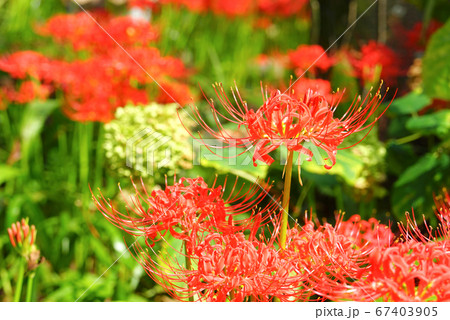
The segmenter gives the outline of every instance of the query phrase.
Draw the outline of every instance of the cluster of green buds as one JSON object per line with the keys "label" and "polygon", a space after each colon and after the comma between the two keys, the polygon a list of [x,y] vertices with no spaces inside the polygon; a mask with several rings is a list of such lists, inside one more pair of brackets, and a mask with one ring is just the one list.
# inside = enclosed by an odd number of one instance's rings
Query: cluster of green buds
{"label": "cluster of green buds", "polygon": [[[115,119],[105,125],[105,139],[104,146],[107,162],[111,171],[119,177],[139,176],[150,179],[155,183],[162,182],[165,175],[171,175],[192,167],[192,154],[188,146],[189,135],[177,119],[177,104],[162,104],[152,103],[145,106],[137,106],[131,105],[116,109]],[[150,160],[145,158],[147,155],[146,151],[155,146],[150,143],[149,134],[164,143],[153,150],[151,161],[165,164],[150,172],[146,170],[146,165]],[[147,136],[140,134],[146,132]],[[131,149],[134,153],[130,154]]]}
{"label": "cluster of green buds", "polygon": [[34,270],[39,264],[41,259],[40,256],[40,252],[37,248],[35,244],[36,235],[37,231],[34,225],[29,226],[28,221],[28,217],[27,219],[23,219],[12,224],[7,230],[11,244],[19,253],[22,257],[26,259],[28,266],[28,270]]}
{"label": "cluster of green buds", "polygon": [[385,160],[386,152],[386,148],[384,144],[372,136],[365,139],[364,143],[359,144],[352,149],[352,153],[356,155],[360,160],[363,166],[356,179],[354,187],[354,196],[358,199],[361,197],[368,199],[382,197],[385,195],[386,191],[382,185],[386,178],[386,167],[387,165]]}

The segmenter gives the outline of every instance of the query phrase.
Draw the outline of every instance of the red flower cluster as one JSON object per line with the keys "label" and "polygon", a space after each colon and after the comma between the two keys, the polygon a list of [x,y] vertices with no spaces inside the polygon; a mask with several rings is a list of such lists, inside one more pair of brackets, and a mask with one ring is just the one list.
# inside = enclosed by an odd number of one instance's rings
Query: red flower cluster
{"label": "red flower cluster", "polygon": [[82,12],[75,14],[62,14],[53,16],[45,25],[38,28],[38,31],[43,35],[51,36],[56,41],[62,44],[68,44],[72,46],[75,51],[86,50],[93,54],[107,54],[110,50],[114,50],[118,47],[117,42],[124,48],[137,47],[143,47],[147,46],[158,39],[159,33],[156,29],[146,21],[141,19],[134,19],[128,16],[120,17],[111,16],[107,11],[96,11],[88,14]]}
{"label": "red flower cluster", "polygon": [[143,183],[140,187],[134,184],[135,194],[130,203],[124,195],[124,199],[129,209],[134,208],[130,213],[127,208],[127,214],[123,214],[113,206],[112,202],[106,200],[102,195],[94,200],[98,208],[109,221],[118,227],[133,235],[146,237],[146,241],[154,242],[161,240],[169,232],[173,237],[194,243],[200,234],[206,232],[219,232],[225,234],[230,234],[241,231],[251,226],[253,220],[264,221],[268,218],[268,215],[276,204],[269,205],[245,218],[237,218],[242,214],[250,211],[260,203],[269,188],[262,193],[258,184],[252,185],[247,192],[242,193],[242,188],[236,191],[236,182],[233,186],[229,197],[224,198],[224,192],[225,186],[215,186],[209,187],[202,178],[191,179],[183,178],[171,185],[166,184],[165,190],[155,190],[148,194]]}
{"label": "red flower cluster", "polygon": [[[372,118],[384,99],[381,95],[380,88],[374,96],[368,94],[363,100],[359,97],[355,99],[347,112],[340,118],[334,118],[334,113],[342,96],[338,94],[333,96],[332,103],[327,103],[327,97],[318,92],[308,89],[302,99],[297,99],[292,92],[286,93],[275,91],[269,96],[267,92],[263,92],[264,104],[256,110],[250,109],[245,101],[241,97],[237,88],[233,94],[236,106],[230,102],[222,86],[223,85],[214,86],[218,99],[229,115],[224,115],[215,107],[213,102],[209,101],[215,119],[222,118],[246,129],[246,134],[244,133],[239,137],[231,136],[218,119],[216,122],[219,132],[214,131],[201,117],[197,108],[191,107],[196,120],[208,134],[232,147],[246,148],[242,153],[254,146],[253,160],[255,167],[257,159],[269,165],[275,160],[268,154],[284,144],[290,151],[295,151],[308,155],[310,162],[313,155],[312,151],[303,146],[303,142],[310,142],[327,153],[330,164],[324,166],[329,169],[335,164],[337,150],[346,137],[354,133],[372,127],[380,117]],[[215,147],[204,143],[210,150]],[[383,109],[382,115],[387,109]]]}
{"label": "red flower cluster", "polygon": [[355,300],[368,300],[372,301],[380,298],[384,301],[450,301],[450,256],[448,252],[448,244],[444,246],[438,242],[423,243],[411,241],[404,243],[400,243],[386,249],[381,250],[379,247],[371,253],[367,261],[370,265],[367,277],[360,281],[358,285],[353,285],[355,292],[352,298]]}
{"label": "red flower cluster", "polygon": [[[242,0],[238,1],[230,0],[161,0],[159,5],[172,4],[185,7],[194,12],[204,12],[211,11],[217,14],[222,14],[230,17],[250,15],[256,13],[260,13],[272,16],[283,16],[283,17],[300,14],[309,2],[306,0]],[[157,5],[154,0],[129,0],[129,6],[143,7],[147,7],[155,9]]]}
{"label": "red flower cluster", "polygon": [[[10,101],[24,103],[36,98],[44,99],[55,89],[64,92],[65,102],[64,110],[69,117],[78,121],[101,121],[106,122],[114,118],[115,108],[131,103],[135,104],[146,103],[152,100],[162,103],[175,101],[182,105],[191,101],[191,95],[188,86],[180,82],[188,73],[181,60],[173,57],[163,57],[157,49],[148,45],[158,38],[158,32],[148,22],[127,17],[114,17],[103,11],[91,13],[96,22],[84,12],[73,15],[59,15],[52,18],[38,30],[43,34],[52,36],[58,43],[70,45],[76,52],[81,51],[89,54],[88,59],[76,59],[69,62],[49,59],[38,53],[28,51],[15,53],[0,60],[0,69],[10,74],[12,78],[25,80],[17,92],[11,87],[3,90],[3,95]],[[162,88],[154,84],[154,80],[162,83]]]}
{"label": "red flower cluster", "polygon": [[131,8],[135,7],[140,8],[144,8],[157,9],[160,1],[152,0],[128,0],[128,6]]}
{"label": "red flower cluster", "polygon": [[395,85],[399,76],[402,75],[402,71],[400,67],[401,62],[395,52],[383,44],[373,41],[369,41],[369,43],[361,47],[361,52],[357,53],[353,53],[350,60],[358,76],[364,84],[376,82],[382,80],[389,85]]}
{"label": "red flower cluster", "polygon": [[321,46],[317,45],[300,45],[294,50],[288,53],[291,64],[295,70],[296,76],[302,76],[306,71],[315,76],[319,70],[323,72],[327,71],[331,66],[335,63],[333,59],[329,57]]}
{"label": "red flower cluster", "polygon": [[421,39],[422,32],[424,27],[422,22],[417,22],[411,30],[402,30],[401,34],[402,34],[405,48],[410,52],[424,51],[427,43],[433,33],[444,25],[440,22],[435,20],[431,20],[428,26],[427,30],[425,30],[424,35],[425,35],[424,39]]}
{"label": "red flower cluster", "polygon": [[12,78],[24,80],[15,86],[11,82],[7,82],[0,90],[0,94],[5,101],[23,104],[31,101],[35,99],[46,99],[53,91],[53,87],[50,85],[52,81],[53,67],[52,61],[41,54],[31,51],[24,51],[15,53],[9,56],[0,58],[0,70],[10,74]]}
{"label": "red flower cluster", "polygon": [[[202,178],[192,179],[182,178],[179,182],[148,194],[143,186],[134,186],[136,195],[126,202],[127,213],[123,214],[101,196],[93,199],[101,212],[110,222],[129,233],[146,238],[146,248],[135,242],[134,253],[136,258],[150,276],[175,298],[181,300],[216,301],[301,301],[316,299],[376,301],[450,301],[450,285],[449,224],[445,215],[450,207],[450,197],[447,192],[444,198],[436,198],[436,202],[444,206],[439,206],[436,213],[442,222],[447,221],[437,232],[424,235],[419,231],[416,221],[408,216],[408,226],[401,229],[403,241],[397,241],[389,227],[372,218],[367,221],[354,214],[348,221],[342,221],[342,215],[338,216],[335,226],[327,223],[323,225],[316,224],[307,218],[303,227],[288,228],[285,250],[281,250],[279,245],[281,216],[274,206],[268,206],[258,211],[254,208],[263,200],[253,185],[247,193],[224,198],[224,187],[218,186],[208,187]],[[184,251],[175,247],[168,237],[183,240]],[[153,248],[156,243],[162,243],[161,250],[157,254]],[[231,194],[235,194],[236,183],[232,188]]]}

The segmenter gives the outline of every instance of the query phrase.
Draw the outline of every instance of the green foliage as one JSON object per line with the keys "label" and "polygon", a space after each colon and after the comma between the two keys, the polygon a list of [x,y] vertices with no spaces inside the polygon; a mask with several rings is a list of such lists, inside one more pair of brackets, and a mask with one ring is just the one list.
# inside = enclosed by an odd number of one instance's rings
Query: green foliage
{"label": "green foliage", "polygon": [[433,218],[433,216],[430,212],[433,206],[433,194],[440,190],[443,186],[448,186],[450,182],[450,157],[448,153],[449,149],[442,146],[432,153],[428,153],[422,157],[415,163],[404,171],[395,183],[391,195],[391,199],[394,215],[401,221],[404,217],[404,212],[413,210],[421,214],[426,214],[428,219]]}
{"label": "green foliage", "polygon": [[423,74],[424,92],[429,96],[433,98],[437,98],[446,100],[450,100],[450,60],[448,59],[450,50],[450,18],[445,25],[441,28],[432,36],[429,44],[427,47],[423,61]]}
{"label": "green foliage", "polygon": [[406,128],[414,132],[420,133],[424,135],[434,135],[443,138],[448,137],[450,132],[450,110],[442,110],[431,114],[425,115],[418,117],[413,117],[408,120],[406,124]]}
{"label": "green foliage", "polygon": [[392,113],[396,115],[408,115],[416,113],[431,103],[432,100],[426,95],[422,93],[415,92],[411,92],[404,96],[396,99],[393,101],[389,109],[389,113]]}

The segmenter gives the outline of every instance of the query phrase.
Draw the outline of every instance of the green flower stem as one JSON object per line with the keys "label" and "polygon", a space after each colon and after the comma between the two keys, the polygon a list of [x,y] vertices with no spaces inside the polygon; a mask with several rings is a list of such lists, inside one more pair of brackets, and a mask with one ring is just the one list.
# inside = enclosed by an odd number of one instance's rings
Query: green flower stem
{"label": "green flower stem", "polygon": [[[188,250],[187,245],[188,247],[188,244],[186,240],[184,241],[185,255],[185,261],[187,270],[192,270],[192,266],[191,261]],[[194,301],[194,298],[190,289],[189,290],[189,285],[188,283],[188,288],[189,300],[187,301],[192,302]]]}
{"label": "green flower stem", "polygon": [[21,297],[22,289],[23,285],[23,281],[25,272],[25,268],[27,263],[25,258],[21,257],[21,259],[19,267],[19,273],[16,285],[16,289],[14,298],[14,302],[19,302]]}
{"label": "green flower stem", "polygon": [[105,125],[101,124],[100,125],[98,133],[98,137],[96,150],[96,154],[95,175],[95,186],[99,186],[103,185],[102,183],[103,178],[104,156],[104,151],[103,147],[104,141],[104,126]]}
{"label": "green flower stem", "polygon": [[91,124],[87,124],[81,123],[79,130],[79,150],[80,148],[79,157],[80,183],[83,191],[87,187],[89,174],[89,147],[90,143],[89,134]]}
{"label": "green flower stem", "polygon": [[35,276],[35,272],[31,272],[31,273],[28,278],[27,283],[26,301],[27,302],[31,302],[32,295],[33,291],[34,280]]}
{"label": "green flower stem", "polygon": [[283,209],[282,214],[281,230],[280,239],[280,247],[283,251],[285,249],[286,245],[287,230],[289,213],[289,204],[291,185],[292,175],[292,171],[293,159],[294,151],[289,151],[287,163],[285,169],[285,175],[283,195],[282,206]]}

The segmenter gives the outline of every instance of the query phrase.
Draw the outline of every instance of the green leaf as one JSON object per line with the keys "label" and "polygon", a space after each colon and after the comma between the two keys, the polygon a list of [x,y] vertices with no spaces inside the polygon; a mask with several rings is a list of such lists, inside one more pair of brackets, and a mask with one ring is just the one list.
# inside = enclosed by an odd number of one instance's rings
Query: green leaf
{"label": "green leaf", "polygon": [[450,18],[446,24],[435,33],[431,38],[426,50],[423,60],[423,79],[424,91],[428,96],[445,100],[450,100],[450,61],[449,57],[450,53]]}
{"label": "green leaf", "polygon": [[400,114],[412,114],[417,112],[424,108],[425,106],[429,105],[432,101],[427,95],[420,93],[412,92],[400,98],[394,100],[389,108],[389,113]]}
{"label": "green leaf", "polygon": [[437,192],[444,186],[450,182],[450,157],[448,154],[435,152],[426,154],[413,165],[409,167],[402,174],[394,185],[391,198],[394,214],[400,219],[404,219],[404,213],[411,210],[413,208],[415,212],[426,214],[427,218],[434,218],[433,209],[433,193]]}
{"label": "green leaf", "polygon": [[[232,148],[217,149],[217,155],[213,154],[204,147],[200,146],[196,155],[196,160],[194,160],[197,165],[201,165],[205,167],[211,167],[217,170],[217,173],[222,174],[226,174],[230,173],[232,174],[250,181],[255,181],[255,178],[265,178],[268,170],[268,166],[262,163],[258,163],[256,167],[253,164],[251,150],[241,155],[236,157],[232,155]],[[242,149],[237,149],[236,152],[242,152]]]}
{"label": "green leaf", "polygon": [[20,170],[11,166],[4,164],[0,164],[0,185],[7,181],[11,180],[15,178],[20,175]]}
{"label": "green leaf", "polygon": [[59,105],[59,101],[55,100],[50,100],[42,101],[36,100],[29,103],[24,113],[21,124],[20,131],[23,144],[23,149],[25,153],[26,153],[34,138],[36,138],[41,132],[45,122],[48,117]]}
{"label": "green leaf", "polygon": [[430,135],[436,135],[440,137],[444,137],[448,135],[450,131],[450,110],[443,110],[431,114],[418,117],[414,117],[409,119],[406,124],[407,129],[412,131]]}
{"label": "green leaf", "polygon": [[347,183],[352,186],[355,184],[356,180],[360,174],[363,169],[363,164],[360,158],[354,154],[348,149],[344,149],[337,152],[336,163],[331,169],[325,169],[325,167],[315,161],[316,155],[311,162],[305,161],[303,162],[302,167],[309,172],[319,174],[324,174],[340,176]]}

